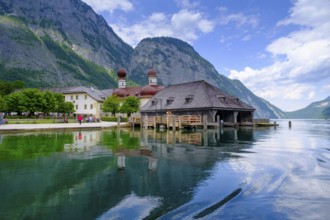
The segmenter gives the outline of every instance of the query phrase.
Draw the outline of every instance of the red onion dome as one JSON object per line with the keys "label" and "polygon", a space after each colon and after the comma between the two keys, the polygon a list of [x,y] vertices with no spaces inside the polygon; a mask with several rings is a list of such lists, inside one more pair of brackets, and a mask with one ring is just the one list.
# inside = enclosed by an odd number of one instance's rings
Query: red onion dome
{"label": "red onion dome", "polygon": [[155,95],[158,91],[157,87],[155,86],[149,85],[147,85],[143,87],[142,88],[140,92],[140,95],[143,96],[151,96]]}
{"label": "red onion dome", "polygon": [[147,74],[148,74],[148,77],[156,77],[157,76],[157,72],[153,69],[150,69]]}
{"label": "red onion dome", "polygon": [[123,97],[127,96],[127,94],[126,89],[122,88],[118,88],[120,89],[115,89],[113,93],[113,94],[118,96],[119,97]]}
{"label": "red onion dome", "polygon": [[125,78],[127,74],[125,69],[123,68],[122,68],[118,70],[117,75],[119,78]]}

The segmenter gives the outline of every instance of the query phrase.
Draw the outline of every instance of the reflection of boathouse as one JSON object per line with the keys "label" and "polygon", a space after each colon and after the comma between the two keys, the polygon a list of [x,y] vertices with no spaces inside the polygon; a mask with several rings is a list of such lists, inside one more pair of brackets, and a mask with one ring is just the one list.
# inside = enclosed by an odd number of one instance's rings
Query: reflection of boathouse
{"label": "reflection of boathouse", "polygon": [[202,126],[204,129],[210,126],[217,127],[222,125],[226,126],[253,125],[253,114],[255,109],[251,106],[243,102],[236,97],[232,97],[215,87],[204,81],[194,81],[196,82],[185,83],[169,86],[159,92],[143,106],[141,110],[143,127],[154,127],[162,125],[169,127],[181,128],[187,126]]}

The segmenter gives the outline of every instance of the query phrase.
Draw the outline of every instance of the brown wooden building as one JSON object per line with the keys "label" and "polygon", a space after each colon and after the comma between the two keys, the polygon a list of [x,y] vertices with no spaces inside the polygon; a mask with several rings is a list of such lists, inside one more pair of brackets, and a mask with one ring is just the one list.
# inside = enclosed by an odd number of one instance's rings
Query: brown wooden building
{"label": "brown wooden building", "polygon": [[201,126],[205,128],[212,126],[214,127],[223,126],[234,126],[253,125],[253,117],[255,109],[251,106],[243,102],[236,97],[230,96],[212,85],[204,81],[196,81],[192,82],[179,84],[169,86],[160,91],[147,102],[141,109],[142,121],[144,127],[164,125],[168,127],[179,128],[187,126]]}

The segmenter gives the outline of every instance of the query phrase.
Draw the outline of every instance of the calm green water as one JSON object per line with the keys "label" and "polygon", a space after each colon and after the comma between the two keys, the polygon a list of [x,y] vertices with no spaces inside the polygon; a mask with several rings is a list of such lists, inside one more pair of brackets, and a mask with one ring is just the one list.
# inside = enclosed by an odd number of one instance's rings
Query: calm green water
{"label": "calm green water", "polygon": [[0,219],[159,219],[319,219],[328,219],[330,213],[330,121],[312,120],[308,121],[293,121],[291,129],[286,121],[278,121],[281,125],[276,128],[262,128],[258,129],[246,128],[239,129],[229,128],[218,130],[188,132],[129,130],[62,131],[38,133],[0,134]]}

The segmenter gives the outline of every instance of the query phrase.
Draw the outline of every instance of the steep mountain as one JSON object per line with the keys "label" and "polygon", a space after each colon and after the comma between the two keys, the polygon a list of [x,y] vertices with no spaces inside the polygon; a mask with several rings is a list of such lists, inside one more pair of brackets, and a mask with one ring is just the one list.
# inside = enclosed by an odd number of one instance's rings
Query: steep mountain
{"label": "steep mountain", "polygon": [[324,116],[322,112],[326,109],[330,107],[330,96],[325,99],[324,100],[311,103],[311,104],[304,108],[296,111],[289,112],[285,112],[287,118],[294,119],[317,119],[324,118]]}
{"label": "steep mountain", "polygon": [[236,80],[230,80],[216,71],[213,65],[199,55],[192,46],[180,40],[166,37],[150,38],[142,40],[135,49],[121,40],[108,25],[104,19],[93,11],[91,7],[79,0],[0,0],[0,79],[9,81],[16,80],[23,80],[27,86],[36,87],[54,87],[83,85],[88,86],[93,85],[100,89],[117,87],[116,70],[123,67],[127,69],[129,79],[141,84],[147,83],[146,72],[151,68],[157,69],[160,83],[167,85],[198,80],[205,80],[230,94],[238,97],[256,108],[256,117],[269,118],[275,118],[279,116],[274,108],[268,103],[256,96],[240,82]]}
{"label": "steep mountain", "polygon": [[94,12],[91,7],[79,0],[65,0],[57,1],[35,0],[0,0],[0,28],[1,32],[0,39],[0,71],[0,79],[7,80],[20,79],[25,81],[29,86],[44,86],[89,84],[93,84],[103,88],[116,85],[114,78],[114,70],[126,65],[126,58],[133,52],[133,49],[119,38],[107,24],[105,20]]}
{"label": "steep mountain", "polygon": [[239,97],[240,99],[256,108],[255,117],[264,118],[276,118],[278,117],[266,102],[255,95],[249,90],[238,80],[231,80],[217,72],[213,65],[199,55],[192,46],[185,42],[178,39],[167,37],[159,37],[155,38],[148,38],[141,41],[134,50],[129,63],[128,68],[131,77],[141,84],[147,83],[146,69],[153,68],[157,70],[159,81],[164,85],[168,85],[199,80],[204,80],[210,83],[231,95]]}

